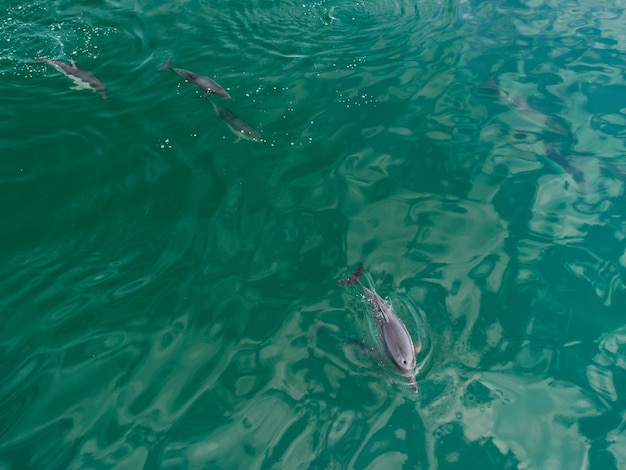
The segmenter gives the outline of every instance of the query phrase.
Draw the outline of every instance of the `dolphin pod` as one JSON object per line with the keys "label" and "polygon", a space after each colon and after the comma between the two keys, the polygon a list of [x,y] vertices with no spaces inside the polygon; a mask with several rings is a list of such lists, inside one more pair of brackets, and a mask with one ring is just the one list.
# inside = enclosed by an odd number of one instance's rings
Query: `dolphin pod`
{"label": "dolphin pod", "polygon": [[[103,98],[107,99],[105,83],[93,74],[93,73],[78,67],[73,60],[66,62],[40,57],[34,59],[35,61],[48,64],[74,81],[77,85],[72,89],[90,89],[101,94]],[[180,75],[203,91],[207,96],[211,94],[217,96],[227,99],[233,99],[224,88],[211,79],[188,70],[171,67],[171,57],[168,57],[167,61],[158,71],[164,71],[170,69]],[[264,142],[257,130],[238,117],[229,110],[218,106],[210,99],[209,100],[215,112],[228,126],[237,136],[251,141]]]}
{"label": "dolphin pod", "polygon": [[170,69],[183,77],[203,91],[216,113],[238,137],[249,140],[259,142],[264,142],[257,130],[235,115],[228,109],[216,105],[207,95],[213,95],[228,99],[233,99],[223,88],[210,78],[196,74],[196,73],[183,69],[171,67],[171,57],[168,57],[165,64],[157,70],[161,72]]}
{"label": "dolphin pod", "polygon": [[[413,390],[417,393],[418,389],[415,375],[417,363],[417,356],[420,352],[422,345],[419,339],[414,343],[406,327],[391,305],[386,302],[373,290],[363,285],[361,279],[365,267],[361,263],[355,272],[345,279],[336,283],[340,285],[358,285],[363,291],[368,300],[370,311],[376,324],[379,336],[384,346],[386,354],[403,376],[407,378]],[[239,137],[250,140],[263,142],[259,132],[227,109],[216,105],[207,95],[211,94],[227,99],[233,99],[224,89],[211,79],[186,70],[171,67],[171,56],[158,71],[171,69],[205,92],[207,97],[215,112],[228,126]],[[87,88],[99,93],[106,99],[105,84],[91,72],[79,68],[74,61],[65,62],[38,57],[35,61],[46,63],[76,82],[76,89]]]}
{"label": "dolphin pod", "polygon": [[374,291],[367,288],[361,283],[360,278],[365,268],[361,263],[356,271],[347,278],[338,282],[338,285],[349,285],[358,284],[363,290],[368,300],[371,312],[377,326],[380,338],[384,345],[386,354],[398,369],[408,380],[414,391],[417,392],[417,385],[415,377],[416,357],[422,348],[419,340],[414,343],[406,327],[392,307],[387,303]]}

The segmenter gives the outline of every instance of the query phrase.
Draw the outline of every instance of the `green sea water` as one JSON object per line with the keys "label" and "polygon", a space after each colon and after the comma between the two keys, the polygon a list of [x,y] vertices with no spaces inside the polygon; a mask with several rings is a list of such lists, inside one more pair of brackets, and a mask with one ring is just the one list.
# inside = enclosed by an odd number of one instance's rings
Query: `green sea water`
{"label": "green sea water", "polygon": [[[0,469],[396,469],[626,469],[626,148],[626,29],[623,2],[579,0],[478,1],[474,0],[289,1],[229,0],[132,1],[6,0],[0,8],[0,455]],[[367,302],[358,288],[336,285],[362,262],[366,270],[364,281],[393,306],[423,348],[417,359],[418,394],[384,358]],[[157,72],[169,56],[173,66],[212,78],[234,98],[211,98],[259,132],[262,142],[243,139],[230,130],[200,90],[172,71]],[[88,90],[74,90],[69,79],[35,57],[74,62],[106,83],[108,100]]]}

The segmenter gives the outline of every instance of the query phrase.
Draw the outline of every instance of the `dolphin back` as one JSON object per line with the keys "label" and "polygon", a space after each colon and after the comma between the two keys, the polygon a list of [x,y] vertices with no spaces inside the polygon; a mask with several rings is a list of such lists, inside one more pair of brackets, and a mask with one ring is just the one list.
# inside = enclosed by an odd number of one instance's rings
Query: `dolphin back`
{"label": "dolphin back", "polygon": [[403,323],[396,314],[392,313],[387,315],[388,321],[382,325],[381,332],[382,338],[389,355],[399,369],[406,372],[411,371],[415,368],[416,360],[415,347],[408,331]]}
{"label": "dolphin back", "polygon": [[232,97],[218,84],[213,80],[209,78],[188,70],[179,68],[171,67],[171,56],[169,56],[164,65],[157,70],[160,72],[170,69],[190,82],[208,94],[213,94],[228,99],[232,99]]}
{"label": "dolphin back", "polygon": [[185,78],[190,82],[206,93],[209,94],[213,94],[228,99],[232,99],[232,97],[219,85],[213,80],[209,78],[184,69],[171,68],[177,73]]}

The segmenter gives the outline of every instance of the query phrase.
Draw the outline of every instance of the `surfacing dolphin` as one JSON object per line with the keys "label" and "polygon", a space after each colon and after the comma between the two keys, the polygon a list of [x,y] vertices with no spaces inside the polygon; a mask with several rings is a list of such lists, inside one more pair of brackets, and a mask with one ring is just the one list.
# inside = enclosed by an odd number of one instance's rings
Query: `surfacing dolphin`
{"label": "surfacing dolphin", "polygon": [[71,89],[90,89],[101,94],[103,99],[107,98],[105,90],[105,84],[91,72],[84,70],[78,67],[72,59],[70,63],[44,58],[35,58],[36,61],[45,63],[53,67],[60,72],[72,79],[77,85]]}
{"label": "surfacing dolphin", "polygon": [[422,348],[419,340],[414,344],[406,327],[390,305],[383,300],[376,292],[367,288],[361,283],[360,278],[363,273],[364,268],[361,263],[357,270],[344,280],[338,282],[338,285],[349,285],[358,284],[363,290],[369,302],[371,312],[377,325],[378,331],[388,356],[403,375],[408,378],[413,390],[417,393],[417,385],[415,377],[416,356]]}
{"label": "surfacing dolphin", "polygon": [[228,99],[233,99],[223,88],[210,78],[202,76],[188,70],[171,67],[171,57],[168,58],[166,62],[158,71],[163,71],[170,69],[180,75],[203,91],[208,94],[213,94]]}
{"label": "surfacing dolphin", "polygon": [[225,108],[217,106],[210,98],[207,98],[210,102],[217,115],[222,119],[237,136],[249,140],[261,142],[263,141],[258,131],[232,113],[231,111]]}

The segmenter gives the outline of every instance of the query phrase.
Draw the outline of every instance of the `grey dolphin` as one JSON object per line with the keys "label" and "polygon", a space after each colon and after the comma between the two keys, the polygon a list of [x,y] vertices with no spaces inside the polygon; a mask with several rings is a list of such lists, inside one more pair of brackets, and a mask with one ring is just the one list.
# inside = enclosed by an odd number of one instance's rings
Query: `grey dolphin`
{"label": "grey dolphin", "polygon": [[35,58],[34,60],[48,64],[71,79],[76,83],[76,87],[71,87],[74,89],[90,89],[101,94],[103,99],[107,98],[105,90],[105,84],[91,72],[84,70],[78,67],[72,59],[70,63],[44,58]]}
{"label": "grey dolphin", "polygon": [[228,99],[233,99],[223,88],[210,78],[202,76],[188,70],[171,67],[171,57],[168,57],[166,63],[158,71],[162,71],[170,69],[182,76],[187,80],[208,94],[213,94]]}
{"label": "grey dolphin", "polygon": [[229,127],[236,135],[245,139],[255,141],[262,141],[262,139],[257,130],[256,130],[235,115],[229,110],[225,108],[217,106],[210,98],[208,98],[216,113]]}
{"label": "grey dolphin", "polygon": [[419,340],[414,344],[406,327],[390,305],[383,300],[376,292],[367,288],[361,283],[360,278],[363,273],[364,268],[361,263],[357,270],[346,279],[338,282],[338,285],[349,285],[358,284],[363,290],[369,302],[370,308],[378,329],[379,335],[385,347],[386,353],[403,375],[407,377],[414,391],[417,392],[417,386],[415,377],[416,357],[422,347]]}

